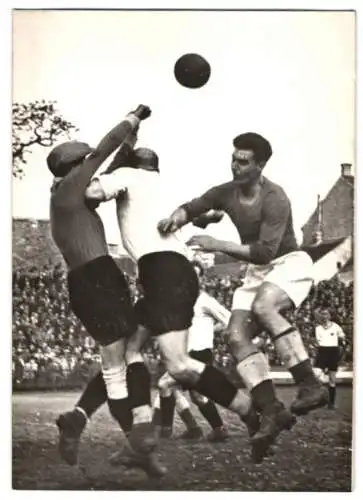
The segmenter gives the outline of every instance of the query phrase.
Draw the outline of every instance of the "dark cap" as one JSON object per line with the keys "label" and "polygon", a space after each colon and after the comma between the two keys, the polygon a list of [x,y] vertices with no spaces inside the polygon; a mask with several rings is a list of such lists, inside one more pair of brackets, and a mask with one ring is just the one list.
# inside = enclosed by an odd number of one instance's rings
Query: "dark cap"
{"label": "dark cap", "polygon": [[47,165],[52,174],[57,177],[63,177],[68,174],[71,169],[76,165],[82,162],[86,156],[94,151],[87,143],[75,141],[69,141],[58,145],[52,149],[47,158]]}
{"label": "dark cap", "polygon": [[158,164],[159,166],[159,159],[156,153],[152,150],[148,148],[138,148],[133,151],[132,158],[133,167],[141,168],[146,167],[152,170],[159,171]]}

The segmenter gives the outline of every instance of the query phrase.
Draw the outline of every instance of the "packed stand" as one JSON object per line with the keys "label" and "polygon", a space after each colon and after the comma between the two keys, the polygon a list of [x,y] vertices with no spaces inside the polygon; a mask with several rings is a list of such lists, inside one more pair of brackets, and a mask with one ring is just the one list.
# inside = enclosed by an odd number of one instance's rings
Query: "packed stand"
{"label": "packed stand", "polygon": [[[28,388],[79,387],[99,368],[100,359],[97,346],[70,309],[69,305],[66,278],[63,268],[59,265],[54,268],[47,267],[27,269],[16,269],[13,274],[13,349],[12,354],[14,387]],[[345,361],[350,364],[353,354],[353,283],[347,285],[335,278],[328,281],[324,281],[313,287],[307,299],[297,311],[288,315],[301,331],[311,356],[315,357],[316,345],[314,337],[314,329],[316,322],[316,311],[321,307],[326,307],[331,311],[332,319],[341,325],[347,337],[347,347],[345,353]],[[222,278],[205,276],[202,282],[202,287],[228,308],[231,308],[233,292],[240,283],[239,279],[227,277]],[[222,368],[230,370],[233,364],[225,334],[216,337],[215,348],[215,362]],[[145,356],[151,371],[155,374],[160,373],[162,363],[154,341],[150,341],[145,349]],[[272,366],[280,365],[272,343],[265,343],[265,351]],[[134,276],[128,279],[135,299],[138,293]]]}

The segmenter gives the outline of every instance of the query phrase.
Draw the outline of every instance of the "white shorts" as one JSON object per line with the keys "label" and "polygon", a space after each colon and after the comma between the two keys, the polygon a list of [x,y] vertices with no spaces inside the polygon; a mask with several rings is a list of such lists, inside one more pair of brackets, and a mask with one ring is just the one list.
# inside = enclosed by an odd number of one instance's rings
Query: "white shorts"
{"label": "white shorts", "polygon": [[248,265],[243,285],[235,290],[233,298],[232,310],[251,310],[254,299],[261,285],[266,282],[273,283],[286,292],[297,308],[307,296],[313,283],[313,263],[311,258],[306,252],[300,251],[295,251],[276,259],[266,265],[260,265],[250,264]]}

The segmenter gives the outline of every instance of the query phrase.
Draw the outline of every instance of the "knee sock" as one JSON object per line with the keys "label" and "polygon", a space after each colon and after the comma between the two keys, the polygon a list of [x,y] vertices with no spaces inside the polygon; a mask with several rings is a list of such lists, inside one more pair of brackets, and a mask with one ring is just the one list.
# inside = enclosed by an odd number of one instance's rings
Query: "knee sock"
{"label": "knee sock", "polygon": [[157,392],[153,405],[153,413],[152,422],[154,426],[161,426],[161,419],[160,400],[160,396],[159,392]]}
{"label": "knee sock", "polygon": [[187,428],[188,429],[195,429],[199,427],[190,409],[191,408],[187,408],[183,410],[179,412],[178,412],[181,419]]}
{"label": "knee sock", "polygon": [[268,363],[266,357],[260,352],[254,352],[238,363],[237,370],[243,381],[246,387],[250,392],[254,407],[259,410],[262,410],[277,401],[276,391],[271,376]]}
{"label": "knee sock", "polygon": [[161,425],[164,427],[172,427],[173,425],[175,406],[175,397],[173,393],[168,397],[166,397],[160,396],[160,401],[161,421]]}
{"label": "knee sock", "polygon": [[111,414],[118,423],[126,436],[131,431],[133,420],[133,416],[129,404],[128,398],[124,398],[122,399],[108,399],[108,403],[109,409]]}
{"label": "knee sock", "polygon": [[117,367],[106,369],[102,368],[102,374],[104,381],[108,399],[120,399],[127,398],[128,392],[126,382],[126,365],[121,365]]}
{"label": "knee sock", "polygon": [[127,388],[130,404],[131,409],[133,409],[142,406],[151,406],[151,379],[150,374],[144,363],[137,362],[131,364],[127,367],[126,376]]}
{"label": "knee sock", "polygon": [[189,403],[186,397],[182,393],[181,391],[177,390],[175,392],[176,408],[179,415],[181,419],[187,428],[188,429],[194,429],[199,427],[193,415],[192,415]]}
{"label": "knee sock", "polygon": [[329,404],[334,407],[336,395],[336,386],[331,386],[330,384],[329,389]]}
{"label": "knee sock", "polygon": [[316,384],[318,381],[314,373],[312,365],[304,345],[300,334],[295,327],[291,327],[274,337],[275,348],[280,358],[284,365],[291,373],[296,384],[306,383],[309,384]]}
{"label": "knee sock", "polygon": [[201,413],[207,421],[213,430],[214,429],[215,429],[223,426],[223,422],[218,411],[216,406],[212,401],[208,400],[208,402],[202,405],[198,405],[198,408]]}
{"label": "knee sock", "polygon": [[206,365],[193,389],[215,402],[226,408],[228,408],[234,399],[237,393],[237,389],[227,378],[223,373],[214,367],[209,365]]}
{"label": "knee sock", "polygon": [[88,382],[86,387],[76,405],[76,408],[82,411],[88,419],[107,401],[107,393],[105,383],[101,371]]}
{"label": "knee sock", "polygon": [[130,406],[133,416],[133,424],[135,425],[143,423],[151,423],[153,418],[151,406],[151,379],[150,374],[144,363],[136,362],[128,365],[126,375],[128,393]]}
{"label": "knee sock", "polygon": [[126,383],[126,366],[124,365],[116,368],[104,369],[103,368],[102,373],[105,384],[109,409],[112,416],[119,424],[121,428],[126,434],[131,430],[132,424],[132,415],[128,398],[128,393]]}

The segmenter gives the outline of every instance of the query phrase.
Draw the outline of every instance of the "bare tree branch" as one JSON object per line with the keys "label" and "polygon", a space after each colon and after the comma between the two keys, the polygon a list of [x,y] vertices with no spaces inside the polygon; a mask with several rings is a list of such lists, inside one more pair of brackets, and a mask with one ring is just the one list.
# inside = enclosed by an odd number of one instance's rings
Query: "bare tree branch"
{"label": "bare tree branch", "polygon": [[12,110],[13,117],[12,124],[12,138],[13,176],[21,178],[24,174],[23,165],[27,163],[26,156],[31,153],[31,148],[37,145],[43,147],[51,147],[62,135],[66,139],[71,137],[71,134],[77,130],[75,126],[70,122],[64,119],[62,115],[55,109],[55,101],[33,101],[25,104],[13,103]]}

